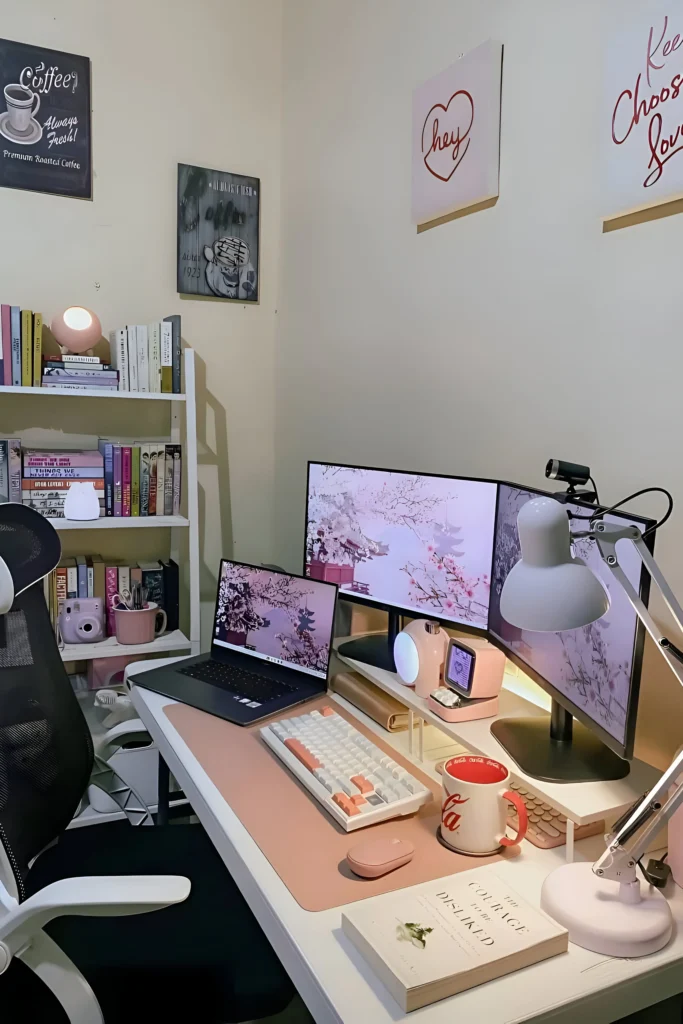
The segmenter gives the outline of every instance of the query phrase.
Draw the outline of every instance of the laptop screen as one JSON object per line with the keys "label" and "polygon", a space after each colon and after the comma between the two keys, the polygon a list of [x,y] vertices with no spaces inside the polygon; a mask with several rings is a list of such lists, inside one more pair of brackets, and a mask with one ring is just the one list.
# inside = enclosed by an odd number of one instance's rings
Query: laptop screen
{"label": "laptop screen", "polygon": [[337,593],[336,585],[223,559],[221,564],[212,642],[221,647],[249,654],[257,658],[296,669],[326,681],[329,666]]}

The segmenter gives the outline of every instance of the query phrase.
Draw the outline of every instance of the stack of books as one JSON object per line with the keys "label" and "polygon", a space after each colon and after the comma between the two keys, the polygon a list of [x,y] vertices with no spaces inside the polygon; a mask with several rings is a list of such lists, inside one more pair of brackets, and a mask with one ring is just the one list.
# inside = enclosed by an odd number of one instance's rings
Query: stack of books
{"label": "stack of books", "polygon": [[21,446],[20,438],[0,438],[0,503],[9,502],[21,502],[22,497]]}
{"label": "stack of books", "polygon": [[98,444],[104,467],[104,506],[106,516],[121,517],[134,516],[180,516],[182,469],[182,446],[178,444],[166,444],[162,442],[138,442],[128,445],[101,439]]}
{"label": "stack of books", "polygon": [[119,372],[118,386],[120,391],[181,394],[181,319],[179,315],[173,315],[149,325],[130,325],[110,332],[111,359]]}
{"label": "stack of books", "polygon": [[25,449],[23,453],[23,474],[21,482],[21,499],[23,503],[39,511],[45,516],[51,518],[64,518],[64,504],[69,488],[74,482],[92,482],[100,500],[100,516],[104,515],[104,467],[102,454],[96,450],[59,450]]}
{"label": "stack of books", "polygon": [[103,363],[99,357],[71,354],[64,355],[43,361],[42,386],[48,388],[66,388],[72,390],[80,390],[117,391],[119,386],[119,376],[117,371],[111,364]]}
{"label": "stack of books", "polygon": [[57,568],[44,579],[44,591],[53,626],[56,632],[61,603],[67,599],[83,597],[101,597],[107,611],[106,619],[107,635],[116,635],[112,603],[113,595],[131,589],[131,583],[140,582],[148,591],[147,601],[155,603],[167,612],[167,632],[179,629],[179,571],[177,563],[171,559],[164,562],[157,561],[139,562],[134,565],[125,565],[111,559],[104,560],[99,554],[88,554],[62,558]]}
{"label": "stack of books", "polygon": [[0,385],[7,386],[39,387],[41,382],[42,341],[43,323],[42,314],[1,303],[0,308]]}

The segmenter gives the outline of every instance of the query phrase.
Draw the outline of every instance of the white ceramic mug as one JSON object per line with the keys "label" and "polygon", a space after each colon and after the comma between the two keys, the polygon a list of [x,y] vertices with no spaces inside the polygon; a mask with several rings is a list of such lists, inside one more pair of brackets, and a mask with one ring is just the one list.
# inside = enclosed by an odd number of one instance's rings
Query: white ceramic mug
{"label": "white ceramic mug", "polygon": [[[521,797],[509,789],[509,771],[503,764],[491,759],[470,754],[448,759],[443,770],[443,788],[441,836],[445,843],[458,852],[473,855],[490,855],[502,848],[519,844],[526,834],[528,823],[527,809]],[[515,839],[506,837],[507,804],[509,800],[516,806],[519,818],[519,829]]]}
{"label": "white ceramic mug", "polygon": [[40,104],[40,96],[19,83],[12,83],[4,87],[4,93],[11,126],[16,132],[24,132],[28,131],[32,119],[38,111]]}

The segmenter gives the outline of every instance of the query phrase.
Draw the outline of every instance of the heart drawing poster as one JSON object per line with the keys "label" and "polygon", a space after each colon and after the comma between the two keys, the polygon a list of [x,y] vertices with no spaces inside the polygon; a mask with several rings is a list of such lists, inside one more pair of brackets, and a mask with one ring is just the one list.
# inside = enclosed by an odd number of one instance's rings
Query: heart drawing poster
{"label": "heart drawing poster", "polygon": [[499,191],[501,93],[503,48],[501,43],[488,41],[460,59],[445,71],[418,87],[413,95],[412,168],[412,220],[419,226],[496,197]]}
{"label": "heart drawing poster", "polygon": [[605,34],[607,40],[606,67],[601,124],[603,171],[602,217],[605,221],[683,197],[683,12],[679,4],[659,1],[637,18],[628,18],[607,26]]}

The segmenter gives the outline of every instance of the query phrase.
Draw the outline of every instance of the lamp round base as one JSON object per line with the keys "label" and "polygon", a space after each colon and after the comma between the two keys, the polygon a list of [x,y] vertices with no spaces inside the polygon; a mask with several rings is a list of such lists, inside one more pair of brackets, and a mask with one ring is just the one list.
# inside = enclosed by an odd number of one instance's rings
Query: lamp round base
{"label": "lamp round base", "polygon": [[650,886],[641,887],[642,899],[630,905],[619,900],[619,883],[598,879],[589,863],[565,864],[551,873],[544,882],[541,898],[541,908],[569,932],[570,941],[584,948],[610,956],[632,958],[650,954],[664,947],[670,939],[673,928],[673,920],[667,900]]}

